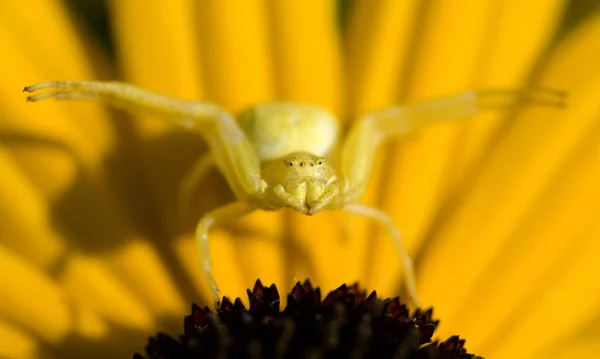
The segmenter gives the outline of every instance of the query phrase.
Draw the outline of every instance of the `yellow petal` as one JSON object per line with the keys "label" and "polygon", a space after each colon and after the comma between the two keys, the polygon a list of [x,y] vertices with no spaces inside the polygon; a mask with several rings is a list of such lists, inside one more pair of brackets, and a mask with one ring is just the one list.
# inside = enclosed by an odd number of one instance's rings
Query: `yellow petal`
{"label": "yellow petal", "polygon": [[[205,93],[201,69],[200,49],[196,28],[198,19],[195,13],[197,2],[190,0],[174,1],[154,0],[148,1],[134,0],[110,2],[109,9],[115,28],[115,38],[124,80],[150,90],[185,99],[201,99]],[[148,116],[135,116],[134,129],[124,132],[123,143],[115,157],[125,160],[129,169],[135,175],[130,178],[131,183],[138,183],[143,179],[144,185],[136,185],[127,192],[128,198],[134,204],[133,212],[145,214],[146,231],[155,235],[165,232],[165,227],[170,232],[181,223],[176,212],[179,181],[202,147],[200,136],[188,133],[165,122]],[[208,201],[202,208],[212,205]],[[123,126],[129,126],[124,121]]]}
{"label": "yellow petal", "polygon": [[250,0],[246,1],[224,0],[220,1],[202,0],[197,2],[196,20],[200,29],[200,35],[202,47],[202,57],[208,99],[235,113],[255,104],[272,99],[274,94],[274,86],[267,20],[267,2],[263,0]]}
{"label": "yellow petal", "polygon": [[63,239],[56,235],[50,221],[48,203],[43,199],[38,190],[34,188],[22,172],[12,157],[3,146],[0,146],[0,198],[0,217],[2,221],[0,232],[1,244],[23,258],[27,258],[30,263],[41,268],[49,268],[64,252],[66,246]]}
{"label": "yellow petal", "polygon": [[[509,318],[518,318],[522,315],[527,320],[516,320],[505,326],[506,338],[495,347],[489,351],[489,357],[496,357],[500,358],[509,356],[517,350],[522,357],[534,358],[536,353],[545,351],[545,348],[563,336],[569,337],[569,332],[573,336],[579,336],[584,328],[596,325],[596,319],[600,312],[598,305],[600,298],[600,287],[597,283],[597,277],[592,273],[598,273],[600,266],[598,258],[600,251],[600,226],[595,222],[573,239],[583,238],[587,240],[579,240],[580,247],[569,253],[564,260],[553,269],[551,281],[544,287],[534,293],[529,298],[529,307],[522,312],[513,313]],[[523,338],[527,338],[532,333],[539,334],[527,339],[534,339],[523,344]],[[595,211],[600,210],[600,206],[596,206]],[[591,357],[596,353],[588,353]]]}
{"label": "yellow petal", "polygon": [[[271,12],[278,99],[312,103],[322,106],[339,116],[343,115],[343,89],[341,47],[340,33],[336,23],[337,4],[333,1],[310,0],[287,0],[274,3]],[[331,257],[338,247],[333,239],[337,237],[338,217],[327,214],[309,217],[294,214],[289,211],[281,211],[282,219],[289,227],[281,243],[283,247],[280,252],[285,264],[283,275],[285,289],[279,288],[284,292],[297,281],[304,281],[308,276],[324,288],[333,286],[343,278],[326,276],[327,272],[339,274],[343,271]],[[332,278],[335,282],[327,281]],[[333,231],[336,235],[330,236]]]}
{"label": "yellow petal", "polygon": [[[0,52],[11,56],[3,56],[0,62],[3,68],[11,70],[3,72],[0,88],[3,93],[3,107],[8,106],[16,117],[8,117],[12,130],[20,129],[42,142],[52,133],[72,133],[78,135],[60,143],[66,146],[74,145],[87,165],[97,165],[98,156],[111,145],[112,133],[105,114],[98,105],[80,103],[69,106],[68,113],[59,114],[56,110],[47,111],[53,107],[59,109],[59,106],[47,104],[33,105],[26,105],[20,91],[24,86],[39,82],[60,79],[93,79],[91,64],[87,61],[84,41],[77,32],[60,3],[35,0],[29,3],[1,3],[0,11]],[[34,117],[38,121],[28,121]],[[53,29],[48,32],[43,29]]]}
{"label": "yellow petal", "polygon": [[[523,216],[519,226],[505,243],[477,273],[475,281],[470,288],[461,288],[460,284],[455,286],[456,290],[465,290],[467,298],[455,307],[444,320],[442,333],[459,332],[471,341],[470,349],[483,355],[496,345],[502,345],[499,339],[503,331],[510,333],[517,324],[508,318],[522,317],[517,323],[530,321],[529,315],[522,316],[521,312],[532,310],[538,303],[538,295],[555,287],[555,276],[560,275],[570,258],[578,258],[590,241],[595,241],[587,228],[593,227],[600,207],[600,188],[596,185],[600,180],[597,152],[600,141],[600,127],[596,126],[595,130],[570,154],[570,158],[553,177],[552,182],[538,198],[527,214]],[[555,322],[557,317],[549,314],[548,319],[538,321],[539,328],[536,335],[520,345],[532,348],[539,348],[551,341],[559,331],[563,335],[568,330],[564,326],[558,331],[550,325],[540,325],[548,321]],[[565,303],[570,303],[574,307],[580,307],[580,298],[569,291],[559,293]],[[595,287],[594,270],[589,270],[588,283],[583,286],[591,289]],[[574,320],[572,325],[585,325],[584,320]],[[494,326],[482,326],[481,323],[498,323]],[[581,318],[592,316],[588,313]]]}
{"label": "yellow petal", "polygon": [[[285,296],[288,290],[286,286],[292,279],[285,278],[284,263],[286,259],[281,250],[282,244],[282,238],[267,236],[261,233],[257,235],[247,234],[228,234],[222,229],[215,229],[210,236],[210,249],[213,274],[221,293],[231,299],[239,297],[246,302],[247,296],[245,290],[251,288],[258,277],[265,286],[275,283],[278,287],[281,295]],[[201,265],[198,258],[196,241],[191,235],[177,239],[175,246],[175,250],[198,294],[197,303],[211,307],[213,299],[210,288],[202,276]]]}
{"label": "yellow petal", "polygon": [[148,330],[153,327],[153,319],[148,308],[128,287],[124,285],[118,277],[110,271],[102,261],[81,255],[76,254],[69,259],[62,277],[63,288],[77,302],[84,303],[89,306],[103,317],[117,324],[132,328],[138,328]]}
{"label": "yellow petal", "polygon": [[[198,20],[193,13],[195,2],[190,0],[173,1],[159,0],[144,1],[140,0],[112,2],[110,8],[115,27],[116,44],[119,52],[125,78],[130,82],[150,90],[188,99],[199,99],[203,96],[202,79],[200,68],[198,42],[195,25]],[[159,126],[160,121],[145,122],[143,127]]]}
{"label": "yellow petal", "polygon": [[[510,23],[507,19],[524,16],[512,4],[474,1],[463,1],[456,3],[431,6],[425,14],[424,35],[417,40],[414,76],[410,81],[408,98],[422,98],[455,92],[481,85],[479,77],[485,74],[488,46],[504,46],[504,43],[487,43],[496,26],[499,32]],[[384,195],[387,201],[384,207],[390,211],[403,232],[410,248],[415,248],[430,235],[425,231],[434,225],[435,215],[451,189],[454,181],[454,164],[460,145],[462,124],[457,122],[436,126],[415,137],[409,138],[391,154],[395,165],[389,167],[394,170],[387,180],[388,188]],[[519,22],[522,29],[532,27],[538,29],[532,32],[537,35],[521,43],[519,37],[515,35],[506,39],[519,55],[514,57],[521,60],[519,69],[530,69],[533,59],[529,54],[533,40],[540,47],[547,39],[548,28],[553,28],[552,16],[535,17],[531,8],[528,14],[536,20]],[[562,2],[540,2],[535,3],[538,12],[550,14],[560,13]],[[512,81],[519,83],[522,72],[514,71]],[[506,65],[514,69],[516,60]],[[495,17],[499,13],[506,13],[501,17]],[[386,253],[385,246],[380,253]],[[490,72],[497,69],[491,67]]]}
{"label": "yellow petal", "polygon": [[99,339],[106,336],[110,329],[106,321],[102,318],[103,317],[85,303],[75,303],[73,306],[74,326],[78,334],[86,338],[95,339]]}
{"label": "yellow petal", "polygon": [[561,359],[582,358],[591,357],[600,351],[600,341],[598,341],[598,334],[588,339],[576,339],[568,338],[564,340],[559,340],[552,345],[551,345],[546,349],[541,351],[541,354],[535,354],[530,358],[544,358],[544,357],[556,359]]}
{"label": "yellow petal", "polygon": [[[216,244],[216,249],[211,249],[211,257],[214,261],[220,261],[224,264],[221,268],[225,270],[222,275],[225,281],[229,280],[230,270],[226,269],[228,265],[239,267],[242,281],[242,287],[237,288],[236,293],[253,285],[258,277],[265,286],[275,282],[286,293],[286,287],[291,284],[292,278],[288,276],[284,269],[285,258],[286,254],[285,250],[287,242],[286,221],[282,212],[270,212],[258,211],[224,226],[230,234],[229,239],[230,243],[225,245],[226,238],[221,239],[222,244]],[[195,267],[199,268],[198,260],[196,259]],[[227,248],[221,253],[221,247]],[[211,246],[213,245],[211,236]],[[230,250],[230,254],[225,253]],[[228,293],[223,290],[223,294]]]}
{"label": "yellow petal", "polygon": [[[416,37],[406,93],[406,97],[411,100],[428,98],[449,94],[473,87],[476,67],[480,58],[487,28],[490,23],[492,1],[467,0],[457,2],[433,2],[425,7]],[[383,207],[392,217],[402,230],[404,241],[413,253],[439,202],[443,198],[444,178],[459,131],[459,125],[455,123],[448,123],[428,129],[421,134],[406,140],[388,155],[386,175],[379,184]],[[397,286],[396,278],[385,274],[390,272],[389,263],[398,262],[396,257],[388,257],[393,253],[391,243],[382,241],[375,254],[379,260],[375,264],[373,277],[375,286],[385,293],[392,293],[391,289]]]}
{"label": "yellow petal", "polygon": [[30,359],[37,358],[38,352],[37,344],[31,336],[0,319],[0,355],[2,358],[13,359]]}
{"label": "yellow petal", "polygon": [[[360,280],[363,284],[365,267],[363,262],[364,250],[368,242],[365,240],[355,241],[352,235],[353,226],[346,223],[342,212],[325,211],[312,216],[308,216],[297,213],[289,213],[292,231],[284,240],[287,270],[288,280],[303,281],[308,278],[325,293],[336,288],[344,282],[350,284]],[[365,227],[365,220],[357,220],[354,216],[351,220],[358,221]]]}
{"label": "yellow petal", "polygon": [[[57,75],[61,78],[78,73],[82,74],[91,73],[87,56],[82,39],[78,37],[74,24],[70,20],[65,8],[60,1],[52,2],[41,0],[33,0],[27,3],[17,2],[3,2],[0,6],[0,22],[9,29],[12,34],[18,35],[19,42],[30,55],[39,55],[30,59],[39,61],[39,71]],[[4,57],[3,61],[11,61]]]}
{"label": "yellow petal", "polygon": [[9,251],[0,244],[0,272],[4,274],[0,276],[0,317],[9,319],[31,332],[49,342],[56,343],[65,337],[72,328],[72,318],[66,300],[65,294],[58,285],[46,274],[33,267],[25,261]]}
{"label": "yellow petal", "polygon": [[[347,88],[349,113],[355,121],[358,116],[370,111],[399,103],[399,94],[408,74],[407,70],[411,54],[414,32],[420,6],[418,1],[399,1],[379,0],[368,2],[354,2],[350,8],[347,32]],[[387,244],[390,240],[386,235],[376,236],[372,233],[379,233],[379,229],[373,223],[350,216],[346,216],[339,225],[345,229],[343,244],[346,248],[352,244],[352,249],[343,256],[352,265],[341,268],[351,281],[358,280],[369,288],[374,288],[373,271],[366,269],[375,267],[378,260],[375,248],[381,248],[381,243]],[[374,167],[366,193],[361,197],[361,202],[378,207],[380,203],[381,186],[386,176],[386,161],[382,160],[382,152]],[[398,262],[396,257],[394,263]]]}
{"label": "yellow petal", "polygon": [[[173,243],[173,248],[178,260],[194,288],[197,299],[194,299],[194,302],[198,302],[199,305],[203,304],[207,305],[212,303],[212,299],[209,285],[202,276],[201,267],[197,250],[197,245],[195,239],[191,234],[177,238]],[[211,232],[211,245],[213,242],[213,232]],[[239,286],[236,290],[241,290]],[[230,293],[223,293],[229,295],[229,294]]]}
{"label": "yellow petal", "polygon": [[55,103],[26,104],[21,90],[24,86],[40,79],[42,75],[37,72],[34,64],[29,62],[17,43],[0,22],[0,53],[11,53],[17,61],[10,65],[5,58],[2,65],[12,70],[0,72],[0,95],[2,99],[2,108],[0,126],[0,133],[6,146],[10,146],[22,166],[35,185],[51,198],[61,195],[74,179],[78,162],[88,164],[97,164],[99,160],[98,154],[79,128],[72,126],[72,117],[62,107]]}
{"label": "yellow petal", "polygon": [[335,1],[307,0],[284,0],[273,2],[270,8],[273,27],[272,31],[278,95],[279,99],[311,103],[325,107],[337,115],[342,114],[342,104],[343,86],[340,42],[336,20],[337,5]]}
{"label": "yellow petal", "polygon": [[[496,149],[490,156],[477,181],[462,197],[462,201],[436,230],[429,249],[423,256],[420,288],[427,302],[436,302],[436,309],[441,317],[452,314],[464,299],[467,289],[474,286],[480,273],[473,268],[484,268],[515,234],[515,230],[527,223],[525,215],[536,209],[537,201],[548,195],[547,188],[570,160],[583,143],[597,132],[597,115],[599,111],[600,83],[596,66],[600,58],[600,49],[596,40],[600,33],[600,18],[596,16],[567,39],[556,49],[542,78],[541,83],[553,83],[570,93],[568,108],[561,111],[545,108],[522,109]],[[549,239],[542,229],[545,224],[542,220],[539,231],[529,232],[528,238],[518,238],[542,246]],[[450,268],[457,281],[439,281]],[[528,260],[532,266],[536,261],[537,255],[533,252]],[[570,223],[564,223],[564,230],[571,230]],[[577,189],[585,191],[589,186]],[[445,298],[441,302],[434,298]]]}
{"label": "yellow petal", "polygon": [[[229,235],[217,232],[216,238],[211,238],[211,259],[215,274],[215,279],[223,295],[233,298],[238,296],[246,301],[247,296],[245,290],[252,287],[258,277],[264,285],[269,286],[272,282],[279,286],[280,293],[283,297],[288,291],[287,287],[282,287],[281,283],[287,283],[291,278],[284,278],[284,268],[285,257],[281,254],[282,240],[263,236],[243,235]],[[235,275],[239,279],[235,281],[231,277]]]}
{"label": "yellow petal", "polygon": [[[244,281],[244,276],[240,266],[240,261],[248,261],[253,260],[244,253],[238,251],[236,246],[239,242],[238,238],[234,239],[221,229],[217,229],[211,232],[209,244],[212,269],[213,276],[217,284],[221,294],[232,299],[236,297],[246,298],[245,290],[250,284]],[[196,286],[203,304],[212,307],[213,301],[212,292],[208,283],[204,281],[199,260],[195,238],[189,237],[180,238],[176,243],[176,251],[186,270]]]}
{"label": "yellow petal", "polygon": [[411,54],[411,40],[414,35],[419,1],[412,1],[379,0],[366,2],[353,2],[348,17],[348,26],[346,36],[347,47],[348,105],[351,116],[357,116],[387,106],[397,104],[399,100],[399,93],[407,75],[407,67]]}
{"label": "yellow petal", "polygon": [[186,310],[187,306],[177,288],[175,288],[175,282],[169,275],[160,257],[155,248],[146,241],[140,239],[127,242],[123,248],[118,249],[116,253],[110,255],[107,259],[113,269],[117,273],[122,273],[121,278],[127,285],[128,289],[132,290],[142,296],[146,305],[151,308],[156,315],[179,315]]}
{"label": "yellow petal", "polygon": [[[523,2],[518,0],[510,0],[494,3],[494,21],[497,25],[490,29],[483,46],[485,50],[482,57],[477,82],[478,88],[516,88],[526,84],[530,72],[535,65],[540,54],[545,52],[548,45],[552,43],[553,37],[561,21],[561,17],[567,8],[568,2],[563,0],[554,0],[550,1],[540,0]],[[482,114],[465,123],[465,127],[461,135],[461,144],[453,163],[452,175],[456,181],[460,181],[462,176],[468,175],[467,171],[480,160],[486,152],[486,147],[501,125],[503,117],[495,114]],[[554,88],[555,84],[547,83],[546,86]]]}

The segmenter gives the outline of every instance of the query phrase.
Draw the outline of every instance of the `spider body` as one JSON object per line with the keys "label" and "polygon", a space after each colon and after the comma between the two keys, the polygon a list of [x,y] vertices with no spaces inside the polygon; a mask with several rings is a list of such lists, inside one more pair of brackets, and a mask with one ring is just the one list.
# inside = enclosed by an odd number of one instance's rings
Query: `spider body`
{"label": "spider body", "polygon": [[198,223],[195,233],[203,276],[212,289],[215,301],[219,301],[219,292],[212,274],[208,242],[210,229],[225,222],[234,220],[258,209],[273,211],[287,206],[308,216],[323,210],[343,210],[375,221],[385,228],[394,245],[403,268],[404,281],[410,301],[414,306],[418,306],[413,265],[404,245],[399,231],[390,217],[382,211],[357,203],[366,187],[378,147],[383,143],[437,122],[464,118],[484,109],[503,108],[526,101],[544,105],[561,106],[565,103],[565,93],[549,90],[511,90],[469,91],[439,99],[401,106],[393,106],[358,117],[342,141],[337,120],[326,110],[312,105],[289,103],[275,103],[259,105],[241,115],[237,120],[216,105],[204,102],[179,100],[147,91],[128,84],[112,82],[59,81],[36,84],[23,89],[29,94],[27,100],[33,102],[51,98],[64,99],[101,99],[134,112],[147,112],[178,125],[198,131],[210,148],[210,152],[199,160],[183,183],[180,198],[189,199],[196,185],[211,166],[216,166],[224,176],[238,200],[209,212]]}
{"label": "spider body", "polygon": [[330,112],[323,108],[311,105],[287,102],[276,102],[258,105],[239,115],[238,122],[252,145],[260,162],[262,179],[268,184],[274,184],[266,188],[264,195],[257,200],[250,199],[256,207],[265,210],[275,210],[284,207],[289,207],[302,213],[311,215],[326,207],[331,209],[340,204],[322,195],[332,186],[338,186],[336,171],[330,160],[335,157],[339,135],[339,122]]}
{"label": "spider body", "polygon": [[268,183],[278,184],[267,189],[266,198],[269,208],[263,209],[278,209],[282,207],[290,207],[302,213],[311,215],[322,209],[333,209],[338,203],[329,199],[325,202],[323,195],[332,187],[340,185],[335,170],[324,157],[305,152],[297,151],[282,157],[263,162],[261,167],[263,179]]}

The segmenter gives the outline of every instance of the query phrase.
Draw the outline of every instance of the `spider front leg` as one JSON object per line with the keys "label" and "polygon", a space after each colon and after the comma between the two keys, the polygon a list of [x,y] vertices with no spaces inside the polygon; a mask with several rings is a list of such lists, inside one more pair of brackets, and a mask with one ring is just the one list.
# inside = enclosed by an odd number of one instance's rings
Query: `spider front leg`
{"label": "spider front leg", "polygon": [[[218,300],[218,290],[211,273],[208,249],[208,233],[211,228],[225,221],[238,218],[255,209],[245,202],[262,198],[268,186],[261,176],[260,163],[253,147],[233,117],[221,108],[209,103],[176,99],[154,93],[128,84],[112,82],[64,81],[37,84],[23,88],[29,94],[26,101],[35,102],[51,98],[64,99],[103,100],[117,106],[136,113],[145,112],[189,129],[196,129],[203,136],[211,151],[212,158],[225,177],[230,187],[240,202],[222,207],[206,215],[197,225],[196,236],[200,260],[204,277],[210,285],[216,300]],[[202,175],[204,165],[200,164],[196,168],[194,177]],[[186,182],[187,187],[192,186]]]}
{"label": "spider front leg", "polygon": [[371,219],[384,226],[389,236],[392,238],[394,246],[399,254],[404,271],[405,285],[411,304],[415,308],[421,307],[420,306],[416,290],[416,282],[413,263],[402,240],[401,234],[391,218],[384,212],[370,207],[358,204],[349,204],[344,207],[345,211]]}
{"label": "spider front leg", "polygon": [[226,222],[240,218],[252,212],[257,209],[244,202],[235,202],[223,206],[206,214],[199,222],[196,228],[195,234],[199,259],[201,264],[202,273],[204,281],[209,284],[213,295],[214,302],[217,303],[219,300],[219,291],[215,280],[212,275],[208,238],[209,230]]}
{"label": "spider front leg", "polygon": [[538,105],[554,107],[562,107],[566,105],[566,92],[547,89],[526,89],[524,90],[503,90],[469,91],[446,97],[402,106],[393,106],[365,115],[358,120],[350,130],[343,147],[341,159],[342,174],[348,180],[350,185],[344,193],[350,202],[358,200],[363,193],[370,175],[377,148],[384,142],[418,130],[428,125],[446,121],[459,119],[473,115],[482,110],[499,109],[505,109],[513,105],[522,104]]}
{"label": "spider front leg", "polygon": [[336,209],[340,207],[343,199],[340,195],[347,184],[347,180],[340,180],[336,177],[333,177],[327,185],[325,191],[317,198],[313,201],[309,202],[309,208],[306,214],[311,215],[315,214],[323,209],[328,208]]}
{"label": "spider front leg", "polygon": [[399,232],[386,214],[377,210],[355,204],[359,200],[365,189],[370,175],[377,150],[382,143],[434,123],[458,119],[473,115],[482,110],[491,109],[500,109],[519,104],[528,104],[558,107],[563,107],[566,103],[566,93],[547,89],[533,89],[529,90],[496,90],[463,92],[453,96],[402,106],[389,107],[363,116],[350,129],[342,150],[341,161],[342,176],[347,182],[341,193],[346,210],[365,216],[385,225],[392,238],[404,269],[406,286],[413,303],[418,304],[413,265]]}
{"label": "spider front leg", "polygon": [[186,128],[198,130],[208,144],[214,159],[238,199],[246,199],[253,196],[262,196],[267,186],[260,176],[260,164],[253,147],[233,117],[218,106],[205,102],[181,100],[158,94],[128,84],[115,82],[73,81],[57,81],[37,84],[25,87],[24,92],[28,93],[27,102],[35,102],[48,99],[70,99],[101,100],[135,113],[149,113],[164,120]]}

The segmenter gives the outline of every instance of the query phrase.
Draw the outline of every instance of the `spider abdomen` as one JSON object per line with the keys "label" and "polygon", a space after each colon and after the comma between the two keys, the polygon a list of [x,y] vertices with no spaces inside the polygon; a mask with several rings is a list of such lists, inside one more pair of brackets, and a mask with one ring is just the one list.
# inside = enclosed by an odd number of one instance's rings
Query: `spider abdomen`
{"label": "spider abdomen", "polygon": [[317,106],[284,102],[278,102],[259,105],[243,113],[238,119],[240,126],[252,143],[261,162],[277,159],[294,152],[307,152],[319,156],[325,156],[330,153],[337,143],[339,131],[338,122],[334,116],[326,110]]}

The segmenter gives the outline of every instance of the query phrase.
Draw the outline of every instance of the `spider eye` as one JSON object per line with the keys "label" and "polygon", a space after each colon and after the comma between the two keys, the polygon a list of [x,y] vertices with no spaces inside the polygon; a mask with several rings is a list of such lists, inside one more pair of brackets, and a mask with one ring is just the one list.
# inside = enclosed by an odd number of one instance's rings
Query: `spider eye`
{"label": "spider eye", "polygon": [[289,166],[293,166],[293,162],[292,164],[290,161]]}
{"label": "spider eye", "polygon": [[313,167],[314,165],[314,163],[312,162],[310,162],[310,166]]}
{"label": "spider eye", "polygon": [[303,167],[304,165],[304,163],[302,162],[300,162],[300,166]]}

